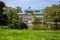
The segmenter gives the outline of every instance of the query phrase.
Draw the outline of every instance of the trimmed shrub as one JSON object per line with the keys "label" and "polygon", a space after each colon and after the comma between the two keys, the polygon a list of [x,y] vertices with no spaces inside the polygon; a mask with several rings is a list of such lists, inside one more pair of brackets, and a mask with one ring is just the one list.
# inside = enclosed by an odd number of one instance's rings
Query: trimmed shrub
{"label": "trimmed shrub", "polygon": [[27,25],[25,23],[21,22],[20,25],[21,29],[25,29],[23,28],[28,29]]}

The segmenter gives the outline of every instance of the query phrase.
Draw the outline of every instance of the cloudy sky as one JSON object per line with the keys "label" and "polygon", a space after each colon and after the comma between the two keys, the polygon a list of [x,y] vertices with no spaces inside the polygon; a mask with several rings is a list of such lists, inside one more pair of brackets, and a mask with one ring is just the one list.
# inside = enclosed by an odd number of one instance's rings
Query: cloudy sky
{"label": "cloudy sky", "polygon": [[13,7],[17,7],[18,6],[23,8],[21,9],[27,9],[28,7],[32,7],[32,9],[42,9],[48,6],[50,6],[54,4],[58,4],[59,2],[59,0],[3,0],[1,1],[5,2],[6,6]]}

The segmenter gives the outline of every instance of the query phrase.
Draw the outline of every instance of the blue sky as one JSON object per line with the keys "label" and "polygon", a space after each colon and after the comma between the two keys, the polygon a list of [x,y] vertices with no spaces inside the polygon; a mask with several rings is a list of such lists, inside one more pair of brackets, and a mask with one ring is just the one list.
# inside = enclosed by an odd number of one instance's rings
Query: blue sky
{"label": "blue sky", "polygon": [[29,8],[27,7],[32,7],[32,9],[42,9],[48,6],[50,6],[54,4],[58,4],[59,2],[58,1],[60,0],[3,0],[1,1],[5,2],[6,6],[13,7],[18,7],[16,6],[22,7],[23,10]]}

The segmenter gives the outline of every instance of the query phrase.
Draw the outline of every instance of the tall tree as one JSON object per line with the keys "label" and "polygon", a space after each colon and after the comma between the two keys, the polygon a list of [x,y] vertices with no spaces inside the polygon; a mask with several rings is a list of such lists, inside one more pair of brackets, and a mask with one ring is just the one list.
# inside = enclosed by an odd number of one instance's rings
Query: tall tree
{"label": "tall tree", "polygon": [[5,7],[5,3],[1,1],[0,2],[0,14],[2,14],[4,10],[2,9]]}
{"label": "tall tree", "polygon": [[45,20],[49,22],[50,20],[50,22],[54,21],[56,24],[55,23],[56,26],[56,30],[57,28],[57,23],[59,18],[60,20],[60,11],[59,13],[60,9],[59,5],[53,5],[50,7],[45,8],[44,14]]}
{"label": "tall tree", "polygon": [[1,1],[0,2],[0,25],[7,25],[8,23],[8,18],[6,14],[3,14],[4,10],[3,8],[5,7],[5,3]]}
{"label": "tall tree", "polygon": [[8,12],[9,22],[9,23],[13,23],[17,20],[19,19],[17,12],[18,11],[14,8],[10,8],[12,9]]}
{"label": "tall tree", "polygon": [[20,7],[16,7],[16,9],[17,13],[22,12],[22,8]]}
{"label": "tall tree", "polygon": [[40,12],[40,10],[32,10],[35,12]]}

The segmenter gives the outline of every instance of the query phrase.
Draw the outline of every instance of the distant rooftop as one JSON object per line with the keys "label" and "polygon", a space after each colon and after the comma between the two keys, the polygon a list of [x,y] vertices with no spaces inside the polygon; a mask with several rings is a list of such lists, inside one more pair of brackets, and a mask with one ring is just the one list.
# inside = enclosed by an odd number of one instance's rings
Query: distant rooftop
{"label": "distant rooftop", "polygon": [[[33,14],[43,14],[40,12],[33,12]],[[20,13],[17,14],[27,14],[24,12]]]}

